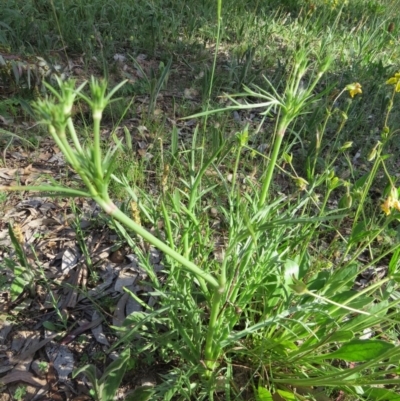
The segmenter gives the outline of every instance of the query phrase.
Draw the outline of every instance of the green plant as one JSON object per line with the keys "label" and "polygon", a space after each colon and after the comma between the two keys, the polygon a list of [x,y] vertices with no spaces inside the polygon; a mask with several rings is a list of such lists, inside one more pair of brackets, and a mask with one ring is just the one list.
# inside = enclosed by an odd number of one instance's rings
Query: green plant
{"label": "green plant", "polygon": [[78,369],[73,372],[73,378],[81,374],[85,374],[88,378],[93,386],[90,392],[93,397],[96,401],[111,401],[113,400],[122,380],[130,358],[130,350],[126,349],[120,353],[117,359],[112,362],[105,370],[103,374],[100,378],[97,377],[96,368],[94,365],[86,365]]}
{"label": "green plant", "polygon": [[26,386],[18,386],[14,393],[14,399],[18,401],[22,401],[27,393]]}
{"label": "green plant", "polygon": [[[359,17],[363,2],[355,1],[332,10],[318,7],[324,3],[316,1],[316,13],[307,2],[242,3],[226,1],[222,24],[222,2],[217,4],[218,22],[213,66],[205,81],[206,106],[204,130],[195,129],[191,144],[179,144],[177,128],[172,132],[171,149],[161,163],[169,167],[176,181],[166,175],[170,189],[154,196],[115,169],[120,145],[106,150],[103,158],[99,130],[101,114],[112,92],[106,96],[106,83],[91,82],[91,97],[71,83],[61,85],[61,94],[53,89],[54,98],[37,103],[36,108],[72,167],[80,174],[87,189],[50,186],[20,188],[94,198],[110,216],[109,222],[138,254],[153,286],[149,294],[158,300],[158,307],[149,307],[135,293],[131,294],[146,310],[128,315],[115,348],[127,343],[151,362],[158,358],[171,364],[169,372],[163,375],[164,383],[154,389],[142,389],[145,395],[166,399],[213,399],[215,390],[225,392],[226,399],[247,399],[241,388],[254,388],[258,399],[271,399],[273,392],[285,399],[317,398],[313,386],[342,391],[354,399],[392,399],[398,390],[383,386],[397,386],[399,277],[398,184],[390,169],[390,152],[396,132],[396,116],[391,110],[396,99],[381,88],[377,78],[387,74],[396,52],[383,31],[378,2],[368,2],[366,15]],[[226,96],[232,105],[212,112],[260,109],[262,118],[257,130],[249,124],[228,141],[217,128],[211,131],[207,119],[211,112],[211,91],[215,86],[219,42],[227,48],[245,32],[246,40],[241,46],[253,50],[235,79],[242,84],[254,62],[261,71],[251,71],[257,85],[245,87],[239,97]],[[96,6],[95,2],[71,3],[71,18],[83,13],[84,24],[67,24],[89,35],[96,18],[125,23],[123,7],[138,20],[143,33],[151,26],[152,48],[166,29],[159,4]],[[177,33],[206,42],[215,38],[215,28],[206,24],[211,7],[204,2],[185,4],[187,23],[180,30],[178,20],[185,15],[174,2],[169,2],[175,18],[170,38]],[[86,146],[80,145],[69,111],[76,95],[91,104],[94,120],[94,142]],[[119,211],[108,196],[113,180],[128,193],[143,219],[159,233],[150,236],[140,219],[128,219],[125,205]],[[146,253],[138,245],[137,233],[164,251],[165,274],[160,281]],[[388,274],[357,290],[353,287],[359,275],[382,263],[389,266]],[[383,177],[387,182],[382,209],[371,204],[369,190]],[[145,79],[153,107],[166,70]],[[238,364],[252,372],[244,386],[237,385]],[[91,53],[101,42],[112,48],[104,39],[107,30],[101,26],[101,35],[90,39]],[[368,155],[360,155],[366,167],[353,164],[359,143]],[[256,141],[270,144],[271,154],[256,150]],[[337,54],[335,65],[327,72],[329,58],[324,54]],[[357,77],[369,102],[359,102],[361,86],[353,81]],[[253,178],[246,174],[247,165],[260,168]],[[390,232],[391,240],[383,244],[381,237]],[[379,127],[378,133],[370,132],[369,125]],[[223,251],[216,257],[216,241]],[[124,37],[123,28],[112,36]],[[345,88],[332,96],[334,87]],[[130,40],[136,44],[142,40],[139,36]],[[132,139],[127,135],[127,153]],[[201,132],[216,134],[211,139]],[[343,100],[348,91],[352,97]]]}
{"label": "green plant", "polygon": [[146,85],[145,88],[145,92],[149,94],[149,100],[148,115],[152,116],[154,113],[157,101],[157,97],[159,96],[160,92],[165,86],[167,83],[172,63],[172,59],[169,59],[166,65],[161,61],[158,68],[158,73],[151,69],[149,76],[145,72],[139,62],[133,57],[130,57],[133,63],[140,73]]}
{"label": "green plant", "polygon": [[32,295],[34,292],[35,280],[35,276],[31,265],[28,261],[23,244],[23,238],[20,227],[15,224],[14,229],[10,223],[8,229],[9,234],[16,256],[16,260],[13,258],[3,258],[4,264],[3,268],[7,268],[11,270],[14,276],[13,280],[10,286],[11,299],[14,300],[27,288]]}
{"label": "green plant", "polygon": [[29,146],[34,147],[34,145],[31,141],[24,138],[9,131],[0,128],[0,139],[6,138],[9,137],[9,139],[6,145],[4,146],[2,154],[2,159],[5,167],[6,165],[6,153],[8,149],[11,145],[14,139],[19,139],[17,140],[21,141]]}
{"label": "green plant", "polygon": [[39,370],[44,374],[45,373],[47,373],[49,366],[49,364],[45,361],[40,361],[38,365]]}
{"label": "green plant", "polygon": [[7,195],[5,192],[4,193],[0,193],[0,203],[2,203],[6,201]]}
{"label": "green plant", "polygon": [[[54,186],[22,187],[6,189],[38,190],[46,193],[91,197],[114,219],[114,224],[141,257],[162,306],[148,314],[136,313],[128,317],[121,332],[122,337],[114,347],[128,342],[139,329],[143,337],[161,345],[166,359],[171,352],[180,354],[191,371],[188,380],[200,373],[208,385],[194,386],[192,390],[204,397],[212,397],[219,376],[229,362],[232,351],[244,355],[255,363],[269,365],[274,379],[267,384],[278,392],[291,391],[289,385],[309,386],[317,384],[324,386],[338,386],[346,391],[363,384],[368,385],[398,383],[397,379],[386,379],[382,377],[396,370],[391,365],[399,350],[388,342],[372,339],[358,340],[354,334],[378,325],[389,330],[397,323],[396,317],[398,300],[392,297],[397,282],[398,242],[383,254],[393,254],[391,263],[392,269],[387,277],[361,291],[351,290],[354,280],[358,273],[357,256],[368,247],[392,220],[388,218],[381,228],[360,233],[360,227],[355,227],[346,249],[347,254],[356,245],[354,255],[329,275],[328,270],[314,271],[307,251],[309,231],[314,232],[324,223],[346,216],[321,210],[317,217],[307,216],[313,203],[313,190],[298,198],[297,202],[281,198],[266,202],[270,194],[270,186],[284,135],[290,123],[301,114],[313,99],[311,93],[322,74],[318,72],[308,88],[302,89],[300,82],[306,71],[305,55],[301,53],[284,95],[246,89],[246,93],[261,97],[266,102],[256,105],[270,110],[273,106],[279,114],[272,153],[260,189],[248,182],[250,193],[243,193],[238,182],[238,170],[241,154],[247,145],[247,131],[240,132],[234,142],[221,144],[207,159],[194,134],[191,148],[182,154],[187,155],[188,179],[182,179],[182,189],[176,189],[167,199],[176,218],[172,219],[165,202],[160,205],[165,224],[166,241],[160,240],[118,209],[109,197],[107,189],[111,178],[117,179],[136,202],[140,198],[124,180],[112,176],[115,149],[110,149],[103,158],[99,138],[101,112],[120,85],[106,95],[106,84],[91,80],[91,99],[74,87],[74,82],[60,83],[60,93],[50,88],[59,103],[47,99],[36,103],[35,107],[69,162],[80,175],[87,190]],[[228,226],[225,254],[220,261],[209,260],[211,232],[205,231],[206,223],[202,200],[216,188],[216,184],[207,183],[206,174],[210,168],[215,170],[225,190],[227,202],[217,205]],[[76,134],[69,113],[76,95],[88,102],[93,109],[94,143],[82,148]],[[166,286],[161,285],[148,259],[133,242],[120,223],[163,251],[169,268],[169,278]],[[236,162],[230,182],[224,179],[219,166],[234,151]],[[111,386],[106,394],[111,394],[117,384],[104,376],[95,387],[96,396],[101,397],[101,386]],[[328,361],[340,358],[359,363],[356,369],[342,369]],[[326,182],[334,188],[332,176],[325,172],[322,176],[315,175],[313,186],[317,188]],[[173,332],[153,337],[160,324],[170,325]],[[150,216],[157,211],[138,202],[141,212]],[[375,291],[386,285],[376,306]],[[210,308],[205,319],[202,306],[203,302]],[[68,126],[74,149],[67,140],[66,131]],[[227,382],[227,393],[238,391]],[[373,265],[383,256],[379,255],[367,265]],[[183,389],[174,387],[171,396]],[[85,366],[79,372],[94,370]],[[367,348],[369,353],[359,353]],[[296,294],[303,296],[296,301]]]}

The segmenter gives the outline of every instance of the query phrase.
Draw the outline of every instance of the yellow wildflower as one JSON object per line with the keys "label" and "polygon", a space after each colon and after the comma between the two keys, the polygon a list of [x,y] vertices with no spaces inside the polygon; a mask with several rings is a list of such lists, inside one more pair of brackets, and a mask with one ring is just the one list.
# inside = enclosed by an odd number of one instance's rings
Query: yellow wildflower
{"label": "yellow wildflower", "polygon": [[390,195],[384,202],[381,206],[382,211],[387,215],[390,215],[391,211],[392,201],[393,201]]}
{"label": "yellow wildflower", "polygon": [[386,215],[388,215],[391,213],[391,209],[395,209],[400,212],[400,202],[398,198],[399,197],[398,192],[398,190],[393,186],[391,190],[391,192],[387,198],[381,206],[381,208]]}
{"label": "yellow wildflower", "polygon": [[389,78],[386,82],[386,84],[390,85],[394,85],[395,86],[395,90],[396,92],[400,92],[400,71],[399,73],[395,73],[393,77]]}
{"label": "yellow wildflower", "polygon": [[354,96],[358,94],[362,94],[362,86],[358,83],[353,83],[346,86],[346,90],[348,90],[351,97],[354,98]]}

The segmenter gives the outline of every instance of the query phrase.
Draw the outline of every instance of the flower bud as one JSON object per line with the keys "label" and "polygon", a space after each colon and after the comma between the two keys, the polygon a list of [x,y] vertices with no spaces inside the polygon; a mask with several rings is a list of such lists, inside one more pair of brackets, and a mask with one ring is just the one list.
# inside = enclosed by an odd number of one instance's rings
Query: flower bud
{"label": "flower bud", "polygon": [[289,154],[285,152],[283,154],[283,158],[286,163],[291,164],[293,157],[293,155],[291,154]]}
{"label": "flower bud", "polygon": [[347,149],[352,147],[353,142],[352,141],[348,141],[346,142],[341,146],[339,150],[342,151],[346,150]]}

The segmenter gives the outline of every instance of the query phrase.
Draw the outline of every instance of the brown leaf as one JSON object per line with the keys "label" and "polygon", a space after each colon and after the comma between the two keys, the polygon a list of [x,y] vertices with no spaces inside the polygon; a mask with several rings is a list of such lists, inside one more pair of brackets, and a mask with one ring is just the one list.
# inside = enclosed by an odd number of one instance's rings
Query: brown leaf
{"label": "brown leaf", "polygon": [[47,338],[39,342],[34,343],[32,346],[21,354],[13,357],[11,359],[11,363],[14,364],[21,363],[32,357],[35,353],[49,342],[59,334],[54,334],[52,335],[51,335]]}
{"label": "brown leaf", "polygon": [[74,330],[63,338],[60,343],[61,345],[65,345],[71,342],[72,341],[81,334],[86,331],[99,325],[102,321],[102,317],[101,317],[92,321],[83,323],[82,325]]}
{"label": "brown leaf", "polygon": [[42,380],[37,378],[32,375],[32,373],[24,371],[14,371],[1,378],[1,384],[6,385],[13,382],[17,382],[22,381],[31,385],[36,386],[42,387],[46,385],[47,384],[45,380]]}
{"label": "brown leaf", "polygon": [[120,299],[117,304],[113,317],[113,325],[118,327],[122,326],[126,316],[125,310],[126,304],[130,296],[128,293],[125,293]]}

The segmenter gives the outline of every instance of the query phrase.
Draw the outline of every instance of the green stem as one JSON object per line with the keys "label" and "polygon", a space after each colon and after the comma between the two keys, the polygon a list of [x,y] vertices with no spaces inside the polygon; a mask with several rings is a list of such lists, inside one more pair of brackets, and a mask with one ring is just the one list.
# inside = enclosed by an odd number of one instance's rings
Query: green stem
{"label": "green stem", "polygon": [[218,282],[212,275],[207,273],[201,269],[195,264],[191,262],[173,249],[150,233],[144,228],[136,223],[122,212],[110,199],[96,198],[95,200],[102,208],[105,212],[135,232],[147,241],[178,262],[188,271],[203,279],[216,289],[220,289],[220,285]]}
{"label": "green stem", "polygon": [[102,180],[103,176],[103,172],[101,163],[102,157],[101,147],[100,142],[100,124],[102,116],[102,110],[97,108],[93,109],[93,124],[94,144],[93,148],[94,156],[93,154],[94,159],[95,171],[96,177]]}
{"label": "green stem", "polygon": [[205,363],[206,367],[211,371],[215,369],[220,350],[220,346],[217,344],[215,344],[215,333],[217,332],[218,324],[218,318],[221,305],[222,298],[224,294],[224,285],[221,285],[221,287],[215,290],[211,302],[211,311],[206,338],[205,351],[204,350]]}
{"label": "green stem", "polygon": [[[392,324],[398,324],[398,320],[376,315],[365,311],[349,307],[344,304],[341,304],[307,290],[305,293],[306,294],[320,300],[335,306],[338,308],[334,310],[330,313],[334,313],[338,309],[344,309],[355,313],[360,314],[371,317],[378,318],[382,321],[388,322]],[[389,281],[391,277],[386,277],[388,278],[383,279],[373,286],[379,287],[383,286],[383,284]],[[353,298],[358,298],[361,294],[356,294]],[[366,290],[370,291],[372,288],[367,288]],[[348,299],[347,303],[351,301]]]}
{"label": "green stem", "polygon": [[[361,198],[358,205],[353,221],[352,232],[354,232],[355,228],[358,223],[359,217],[362,213],[365,206],[365,201],[373,182],[378,170],[379,165],[381,161],[381,156],[382,149],[384,145],[381,145],[377,152],[376,158],[369,174],[368,173],[368,178],[364,185],[364,189],[361,195]],[[345,260],[351,249],[351,245],[346,247],[346,248],[340,260]]]}
{"label": "green stem", "polygon": [[214,78],[215,73],[218,54],[220,42],[221,27],[222,17],[222,0],[217,0],[217,29],[216,46],[214,56],[213,65],[211,73],[211,77],[208,95],[208,104],[211,97],[211,94]]}
{"label": "green stem", "polygon": [[[210,103],[210,101],[214,79],[216,69],[217,59],[219,51],[220,41],[221,28],[222,16],[222,0],[217,0],[217,26],[216,45],[214,55],[213,63],[211,73],[210,82],[208,90],[207,99],[206,111],[208,111]],[[205,120],[204,127],[207,127],[207,124],[208,114],[205,115]]]}
{"label": "green stem", "polygon": [[79,154],[83,154],[83,150],[79,141],[74,125],[71,117],[69,117],[67,121],[67,125],[72,139],[76,149]]}
{"label": "green stem", "polygon": [[258,205],[260,209],[265,203],[270,186],[272,180],[273,174],[278,158],[279,153],[283,138],[288,126],[290,121],[284,116],[280,122],[278,126],[276,137],[274,144],[273,150],[267,170],[263,183],[260,197]]}
{"label": "green stem", "polygon": [[230,197],[232,201],[234,194],[234,193],[236,186],[237,173],[238,171],[241,153],[242,149],[242,145],[240,144],[238,148],[234,167],[232,177],[231,190]]}

